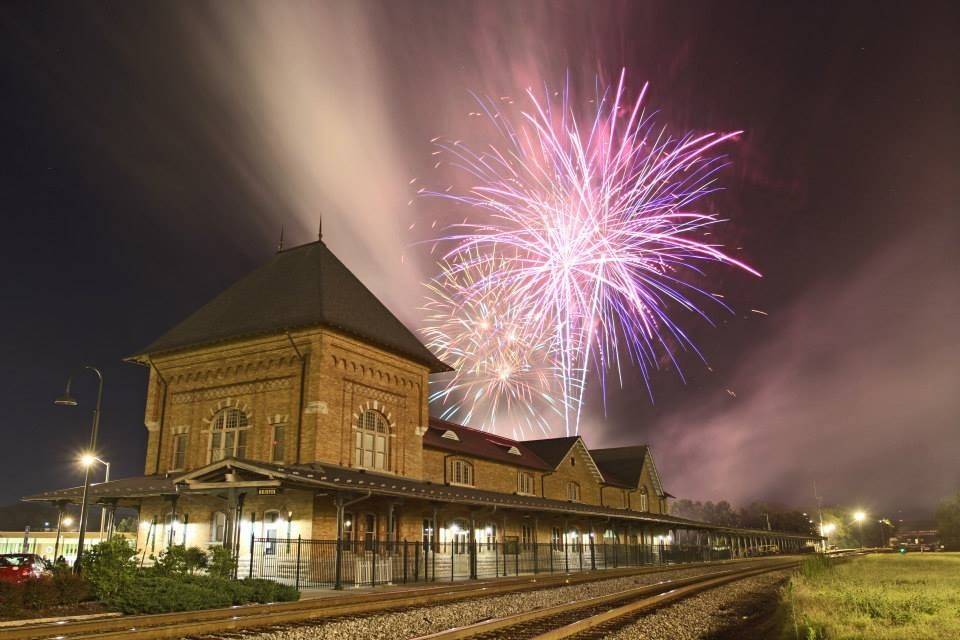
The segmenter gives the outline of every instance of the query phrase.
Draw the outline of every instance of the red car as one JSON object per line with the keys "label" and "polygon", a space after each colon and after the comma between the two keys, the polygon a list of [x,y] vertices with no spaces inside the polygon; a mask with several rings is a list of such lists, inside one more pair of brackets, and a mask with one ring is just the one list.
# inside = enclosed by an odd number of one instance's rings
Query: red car
{"label": "red car", "polygon": [[44,561],[38,554],[0,554],[0,582],[4,582],[17,584],[40,577],[45,574],[48,570]]}

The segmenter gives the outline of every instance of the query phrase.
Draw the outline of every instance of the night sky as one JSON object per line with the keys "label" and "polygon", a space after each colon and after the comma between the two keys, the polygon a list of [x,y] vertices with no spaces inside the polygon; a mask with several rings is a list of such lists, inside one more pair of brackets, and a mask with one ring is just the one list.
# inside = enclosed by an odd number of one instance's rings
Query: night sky
{"label": "night sky", "polygon": [[471,92],[518,96],[526,86],[615,77],[624,66],[633,88],[647,81],[660,120],[678,130],[743,130],[711,205],[728,219],[721,240],[763,273],[762,280],[726,269],[709,275],[738,313],[689,326],[713,368],[685,359],[686,385],[670,369],[655,374],[652,405],[635,370],[606,399],[591,397],[582,431],[590,446],[650,442],[667,490],[680,497],[811,505],[813,480],[827,503],[856,504],[874,513],[919,512],[960,486],[960,241],[957,146],[960,141],[956,10],[947,3],[802,3],[407,2],[307,3],[5,3],[0,11],[0,207],[3,223],[0,397],[4,446],[2,502],[81,481],[73,460],[86,440],[95,387],[92,375],[77,378],[78,409],[52,406],[69,372],[82,362],[99,365],[107,378],[100,448],[118,477],[143,473],[145,369],[122,361],[273,253],[282,225],[289,245],[313,240],[321,214],[326,244],[409,326],[416,329],[429,264],[408,226],[446,215],[440,202],[413,201],[409,180],[432,172],[431,137],[473,134]]}

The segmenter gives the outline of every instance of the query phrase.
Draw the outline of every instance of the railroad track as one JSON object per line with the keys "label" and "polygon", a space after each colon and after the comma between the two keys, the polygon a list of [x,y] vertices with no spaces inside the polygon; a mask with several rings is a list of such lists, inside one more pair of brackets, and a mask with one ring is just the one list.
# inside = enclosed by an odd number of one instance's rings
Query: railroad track
{"label": "railroad track", "polygon": [[[31,624],[0,629],[0,640],[129,640],[133,638],[144,640],[164,640],[176,638],[219,638],[242,637],[252,631],[276,630],[324,621],[376,614],[447,603],[606,580],[622,577],[660,573],[692,568],[757,567],[758,563],[766,566],[775,561],[753,559],[625,569],[567,575],[556,575],[481,581],[388,591],[377,591],[288,602],[164,614],[138,615],[55,623]],[[678,585],[685,581],[675,580],[660,583]]]}
{"label": "railroad track", "polygon": [[713,588],[739,580],[769,572],[795,568],[801,561],[795,560],[743,568],[720,569],[700,576],[677,579],[658,584],[634,588],[578,601],[493,619],[420,637],[413,640],[458,640],[463,639],[480,640],[508,638],[512,640],[557,640],[565,638],[602,638],[656,609]]}

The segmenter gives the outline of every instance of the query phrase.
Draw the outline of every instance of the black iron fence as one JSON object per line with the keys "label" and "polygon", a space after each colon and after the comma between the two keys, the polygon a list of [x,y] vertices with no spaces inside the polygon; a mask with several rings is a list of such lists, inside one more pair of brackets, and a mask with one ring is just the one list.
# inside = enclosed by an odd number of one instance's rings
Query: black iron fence
{"label": "black iron fence", "polygon": [[731,548],[670,544],[641,545],[604,542],[575,543],[461,542],[432,543],[372,540],[335,541],[331,540],[252,538],[249,553],[238,558],[238,575],[275,580],[301,588],[318,587],[353,587],[433,581],[447,581],[555,573],[568,573],[649,565],[685,563],[731,559]]}

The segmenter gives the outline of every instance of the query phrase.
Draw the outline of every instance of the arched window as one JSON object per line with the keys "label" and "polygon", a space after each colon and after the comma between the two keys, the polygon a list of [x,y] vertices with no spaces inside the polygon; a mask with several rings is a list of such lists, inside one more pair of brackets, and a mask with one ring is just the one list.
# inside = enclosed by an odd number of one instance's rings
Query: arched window
{"label": "arched window", "polygon": [[354,462],[355,466],[377,470],[386,470],[388,466],[389,425],[386,418],[382,413],[372,410],[366,410],[359,416],[356,430]]}
{"label": "arched window", "polygon": [[580,502],[580,486],[577,482],[571,481],[567,483],[567,499],[572,502]]}
{"label": "arched window", "polygon": [[247,435],[250,425],[246,414],[241,410],[234,408],[228,408],[217,413],[211,422],[210,445],[207,459],[212,462],[224,459],[229,457],[242,458],[246,457],[247,443]]}
{"label": "arched window", "polygon": [[474,486],[474,480],[473,465],[465,460],[455,459],[451,462],[450,483],[459,485]]}
{"label": "arched window", "polygon": [[218,511],[211,514],[210,529],[210,535],[209,542],[214,543],[223,544],[225,540],[226,524],[226,513]]}
{"label": "arched window", "polygon": [[640,495],[640,511],[645,512],[649,511],[648,494],[645,486],[641,488]]}

